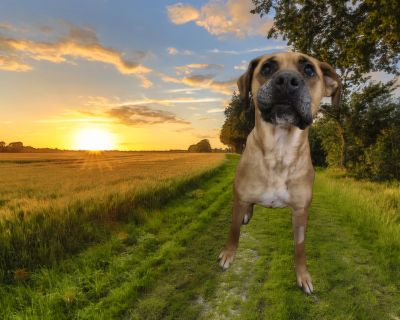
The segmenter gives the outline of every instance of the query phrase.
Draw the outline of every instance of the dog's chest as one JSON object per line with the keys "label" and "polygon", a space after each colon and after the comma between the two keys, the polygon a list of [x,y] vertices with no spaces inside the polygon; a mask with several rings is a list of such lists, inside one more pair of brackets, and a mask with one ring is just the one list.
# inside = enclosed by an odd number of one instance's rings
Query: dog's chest
{"label": "dog's chest", "polygon": [[[290,132],[277,126],[275,129],[274,134],[264,135],[262,139],[257,140],[251,135],[240,163],[238,173],[235,180],[235,189],[239,197],[245,201],[261,205],[267,207],[276,208],[285,207],[291,205],[293,201],[292,197],[298,193],[296,189],[299,184],[295,182],[303,177],[308,164],[306,156],[302,156],[304,152],[301,148],[304,144],[304,139],[300,130]],[[261,143],[263,144],[261,148],[259,147]]]}
{"label": "dog's chest", "polygon": [[287,185],[284,180],[277,180],[273,179],[276,181],[270,181],[266,183],[265,188],[261,189],[259,194],[257,203],[265,207],[274,208],[281,208],[287,206],[290,196],[289,191]]}

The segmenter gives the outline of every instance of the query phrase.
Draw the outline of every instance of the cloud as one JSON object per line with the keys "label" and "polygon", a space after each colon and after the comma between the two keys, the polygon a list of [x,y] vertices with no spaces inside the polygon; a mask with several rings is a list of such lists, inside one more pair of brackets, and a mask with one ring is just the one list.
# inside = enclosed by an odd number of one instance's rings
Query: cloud
{"label": "cloud", "polygon": [[94,97],[87,97],[86,105],[92,107],[117,107],[133,105],[149,105],[149,104],[165,106],[172,106],[178,104],[196,104],[200,103],[221,102],[221,98],[204,97],[200,98],[188,97],[179,97],[171,99],[153,98],[145,98],[141,99],[122,102],[118,99],[118,100],[114,102],[109,99],[105,97],[98,96]]}
{"label": "cloud", "polygon": [[59,63],[72,62],[71,59],[83,59],[83,60],[100,62],[113,65],[121,74],[132,75],[130,74],[139,75],[144,87],[148,87],[152,83],[144,76],[153,70],[144,66],[137,61],[127,58],[124,53],[116,49],[102,45],[96,34],[92,29],[85,27],[78,27],[72,24],[66,23],[68,27],[68,34],[52,42],[41,41],[0,36],[0,53],[3,59],[0,63],[0,69],[16,71],[28,71],[33,68],[24,61],[30,59],[41,61],[48,61],[54,63]]}
{"label": "cloud", "polygon": [[178,50],[176,48],[172,47],[168,47],[167,50],[168,54],[170,55],[174,55],[178,54]]}
{"label": "cloud", "polygon": [[236,70],[247,70],[248,66],[248,62],[246,60],[242,60],[239,65],[235,65],[234,68]]}
{"label": "cloud", "polygon": [[175,132],[184,132],[191,131],[195,130],[191,127],[185,127],[176,129],[175,128]]}
{"label": "cloud", "polygon": [[199,10],[189,5],[187,5],[180,3],[175,4],[170,6],[167,6],[167,13],[170,20],[175,24],[184,24],[188,22],[197,20],[199,18],[200,14]]}
{"label": "cloud", "polygon": [[12,71],[19,72],[25,72],[29,71],[33,68],[32,67],[22,61],[19,57],[12,55],[8,56],[0,56],[0,70]]}
{"label": "cloud", "polygon": [[221,54],[238,55],[246,54],[259,53],[259,52],[264,53],[269,51],[278,50],[282,50],[286,51],[290,48],[289,47],[285,45],[278,45],[274,46],[268,46],[264,47],[247,49],[243,50],[223,50],[215,48],[211,50],[208,50],[209,53]]}
{"label": "cloud", "polygon": [[185,55],[187,56],[195,54],[192,52],[194,51],[187,50],[183,50],[181,51],[176,48],[172,47],[169,47],[166,49],[168,54],[171,55]]}
{"label": "cloud", "polygon": [[16,31],[17,29],[16,27],[9,23],[5,22],[1,22],[0,25],[0,30],[7,31]]}
{"label": "cloud", "polygon": [[146,77],[145,75],[141,74],[137,74],[137,76],[141,81],[141,86],[144,88],[148,88],[153,86],[153,82]]}
{"label": "cloud", "polygon": [[101,111],[72,111],[66,112],[59,118],[39,120],[38,123],[91,123],[107,125],[114,124],[121,124],[130,126],[141,125],[152,125],[166,123],[172,123],[188,125],[192,123],[180,118],[175,114],[169,111],[154,109],[147,106],[137,105],[119,105],[117,106],[107,106]]}
{"label": "cloud", "polygon": [[215,108],[207,110],[207,113],[219,113],[224,111],[226,109],[222,108]]}
{"label": "cloud", "polygon": [[178,117],[173,113],[168,111],[152,109],[146,106],[130,105],[118,106],[120,107],[113,108],[106,112],[109,117],[117,119],[118,123],[131,126],[134,125],[149,125],[167,123],[189,124],[191,123]]}
{"label": "cloud", "polygon": [[237,79],[235,78],[225,81],[218,81],[214,79],[216,75],[210,74],[194,74],[181,78],[171,77],[160,73],[160,78],[165,82],[180,84],[184,84],[188,86],[193,87],[197,89],[201,88],[202,89],[211,89],[212,91],[227,95],[231,95],[234,90],[235,90],[236,84]]}
{"label": "cloud", "polygon": [[180,88],[176,89],[170,89],[165,91],[165,92],[170,93],[177,93],[192,94],[196,91],[205,90],[202,88]]}
{"label": "cloud", "polygon": [[193,21],[199,26],[207,30],[211,35],[222,36],[230,34],[240,38],[251,35],[266,35],[268,31],[273,25],[272,19],[262,20],[259,16],[251,14],[252,5],[252,1],[234,0],[229,0],[225,1],[219,0],[211,0],[199,9],[180,3],[173,5],[167,7],[167,11],[170,21],[175,24],[184,24]]}
{"label": "cloud", "polygon": [[214,75],[210,74],[203,75],[199,74],[194,74],[196,75],[191,75],[183,78],[182,81],[182,83],[192,86],[200,86],[205,85],[208,87],[209,84],[213,81]]}
{"label": "cloud", "polygon": [[237,78],[235,78],[230,80],[224,81],[213,81],[210,85],[210,87],[213,91],[223,93],[227,95],[231,95],[232,93],[236,88]]}
{"label": "cloud", "polygon": [[219,64],[202,64],[196,63],[198,64],[189,64],[181,66],[176,66],[175,69],[177,74],[191,74],[195,69],[200,70],[198,69],[209,70],[221,70],[225,67],[223,65]]}

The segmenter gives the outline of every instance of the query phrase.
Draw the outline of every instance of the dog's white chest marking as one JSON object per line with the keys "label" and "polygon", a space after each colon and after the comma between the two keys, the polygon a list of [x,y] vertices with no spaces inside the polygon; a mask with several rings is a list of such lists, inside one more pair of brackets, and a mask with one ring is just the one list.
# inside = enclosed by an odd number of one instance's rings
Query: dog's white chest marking
{"label": "dog's white chest marking", "polygon": [[287,182],[292,173],[296,170],[296,161],[298,154],[298,149],[301,142],[301,130],[292,131],[289,135],[287,128],[277,126],[273,135],[267,142],[266,148],[268,151],[264,156],[264,169],[268,172],[266,181],[261,183],[266,187],[261,193],[258,193],[257,203],[263,206],[273,208],[279,208],[286,207],[289,202],[290,194],[288,189]]}
{"label": "dog's white chest marking", "polygon": [[289,199],[289,194],[287,188],[283,185],[281,188],[269,191],[266,192],[262,194],[259,204],[266,207],[273,208],[280,208],[285,207]]}

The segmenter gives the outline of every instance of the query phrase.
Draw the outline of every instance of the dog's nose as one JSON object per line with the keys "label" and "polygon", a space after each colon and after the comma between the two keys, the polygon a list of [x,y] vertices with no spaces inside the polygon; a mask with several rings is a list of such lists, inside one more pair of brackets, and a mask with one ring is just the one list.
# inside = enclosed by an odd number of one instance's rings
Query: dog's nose
{"label": "dog's nose", "polygon": [[278,73],[277,73],[273,80],[273,84],[274,88],[282,93],[290,93],[295,91],[299,89],[301,85],[302,81],[302,80],[299,74],[295,72],[289,71],[282,71]]}

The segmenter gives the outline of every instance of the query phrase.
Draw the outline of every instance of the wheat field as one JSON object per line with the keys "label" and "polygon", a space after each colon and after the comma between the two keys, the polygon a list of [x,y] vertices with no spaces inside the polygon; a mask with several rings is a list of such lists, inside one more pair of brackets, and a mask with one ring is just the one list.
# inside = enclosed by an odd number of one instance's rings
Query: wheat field
{"label": "wheat field", "polygon": [[111,226],[121,220],[130,220],[138,223],[147,218],[141,214],[140,207],[150,208],[160,206],[169,199],[185,191],[185,189],[224,161],[225,154],[202,154],[159,152],[106,152],[98,153],[76,152],[42,154],[0,154],[0,278],[6,279],[12,277],[13,272],[21,268],[31,268],[43,265],[50,265],[67,255],[81,251],[88,244],[104,240],[109,235]]}
{"label": "wheat field", "polygon": [[27,214],[52,206],[63,207],[78,200],[82,201],[100,199],[106,197],[110,194],[131,192],[137,189],[159,184],[169,179],[196,173],[213,166],[224,159],[224,154],[200,154],[157,152],[107,152],[99,153],[77,152],[69,152],[65,153],[33,154],[26,153],[0,154],[0,219],[13,217],[20,212]]}

